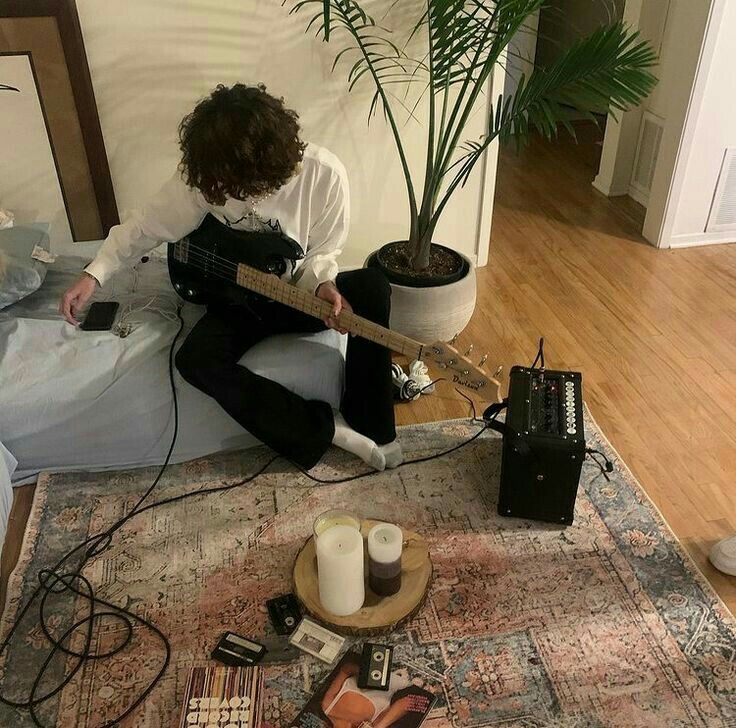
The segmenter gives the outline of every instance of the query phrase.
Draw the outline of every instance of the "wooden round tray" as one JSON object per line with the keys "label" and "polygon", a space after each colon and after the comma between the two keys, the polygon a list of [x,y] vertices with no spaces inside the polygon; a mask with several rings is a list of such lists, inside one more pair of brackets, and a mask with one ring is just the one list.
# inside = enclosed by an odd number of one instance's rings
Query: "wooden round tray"
{"label": "wooden round tray", "polygon": [[[398,593],[389,597],[379,597],[368,588],[367,546],[365,550],[366,596],[364,605],[359,611],[346,617],[340,617],[327,612],[320,603],[319,596],[316,553],[314,540],[311,536],[297,556],[293,574],[295,594],[306,612],[322,624],[343,634],[358,635],[376,635],[390,632],[414,616],[424,603],[432,577],[432,566],[426,541],[417,533],[403,529],[404,545],[402,556],[402,586]],[[368,531],[379,521],[365,520],[362,524],[363,537],[367,537]]]}

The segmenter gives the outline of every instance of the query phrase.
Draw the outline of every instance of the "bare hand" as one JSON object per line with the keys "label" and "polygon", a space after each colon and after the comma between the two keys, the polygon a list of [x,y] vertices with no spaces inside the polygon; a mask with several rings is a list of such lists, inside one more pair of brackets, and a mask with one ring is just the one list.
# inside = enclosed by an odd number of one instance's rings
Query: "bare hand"
{"label": "bare hand", "polygon": [[77,280],[62,296],[59,307],[59,311],[66,321],[75,326],[80,325],[75,316],[82,310],[97,288],[98,284],[97,280],[91,275],[85,272]]}
{"label": "bare hand", "polygon": [[323,320],[326,326],[336,330],[342,334],[347,333],[347,329],[340,326],[337,319],[342,311],[352,312],[352,308],[347,300],[342,296],[334,283],[329,281],[319,285],[316,291],[317,297],[332,304],[332,310],[330,315]]}

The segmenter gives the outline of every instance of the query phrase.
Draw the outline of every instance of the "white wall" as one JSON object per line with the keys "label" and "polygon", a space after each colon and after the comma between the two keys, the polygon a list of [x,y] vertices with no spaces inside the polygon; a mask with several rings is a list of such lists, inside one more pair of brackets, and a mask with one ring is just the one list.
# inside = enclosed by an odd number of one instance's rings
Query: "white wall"
{"label": "white wall", "polygon": [[[78,8],[121,217],[144,202],[171,173],[179,161],[175,130],[182,116],[217,83],[264,82],[272,93],[285,96],[287,103],[300,112],[305,138],[328,147],[340,157],[348,169],[352,187],[353,217],[351,240],[341,262],[345,266],[361,265],[366,255],[385,242],[406,237],[408,230],[406,194],[392,140],[380,113],[368,127],[366,119],[372,92],[368,81],[348,95],[344,67],[330,73],[337,42],[325,44],[304,32],[308,15],[290,16],[277,0],[129,0],[123,3],[101,3],[97,0],[77,0]],[[448,207],[435,239],[476,257],[482,175],[477,173]],[[410,156],[421,175],[424,147],[423,129],[409,122]],[[483,114],[476,114],[467,135],[476,139],[483,129]],[[495,179],[486,178],[491,195]],[[368,4],[385,6],[384,0]],[[486,203],[484,214],[491,215]]]}
{"label": "white wall", "polygon": [[682,150],[674,173],[672,197],[669,202],[663,233],[664,243],[675,246],[711,242],[736,242],[736,231],[729,233],[705,233],[706,227],[725,151],[729,147],[736,148],[736,4],[730,0],[723,3],[723,11],[711,25],[711,31],[716,34],[712,55],[701,68],[698,78],[691,111],[689,115]]}
{"label": "white wall", "polygon": [[536,11],[515,35],[509,44],[506,63],[505,94],[510,96],[516,93],[521,76],[524,75],[527,80],[534,70],[536,57],[540,12]]}

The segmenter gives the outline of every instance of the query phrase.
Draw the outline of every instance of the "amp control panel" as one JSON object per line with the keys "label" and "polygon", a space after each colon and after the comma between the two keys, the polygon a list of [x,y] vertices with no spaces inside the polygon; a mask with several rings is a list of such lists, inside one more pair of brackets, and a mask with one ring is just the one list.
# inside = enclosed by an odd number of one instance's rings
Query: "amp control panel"
{"label": "amp control panel", "polygon": [[576,372],[546,371],[532,368],[516,381],[524,390],[524,429],[525,433],[559,437],[566,439],[583,439],[582,384],[581,375]]}

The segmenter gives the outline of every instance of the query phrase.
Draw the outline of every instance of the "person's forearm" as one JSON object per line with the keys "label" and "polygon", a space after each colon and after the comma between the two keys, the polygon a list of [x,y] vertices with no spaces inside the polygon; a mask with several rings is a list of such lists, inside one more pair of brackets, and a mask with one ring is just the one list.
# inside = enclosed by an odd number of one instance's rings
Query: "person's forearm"
{"label": "person's forearm", "polygon": [[111,276],[128,262],[148,252],[158,245],[160,241],[148,238],[143,238],[136,229],[136,222],[132,220],[112,228],[108,237],[102,245],[92,262],[85,267],[85,272],[95,278],[100,285],[104,285]]}
{"label": "person's forearm", "polygon": [[158,193],[149,201],[141,211],[134,212],[123,224],[113,227],[94,260],[86,267],[86,271],[104,285],[111,275],[125,265],[133,262],[164,242],[174,242],[182,238],[197,227],[206,213],[206,206],[199,192],[188,187],[177,173],[165,183]]}

